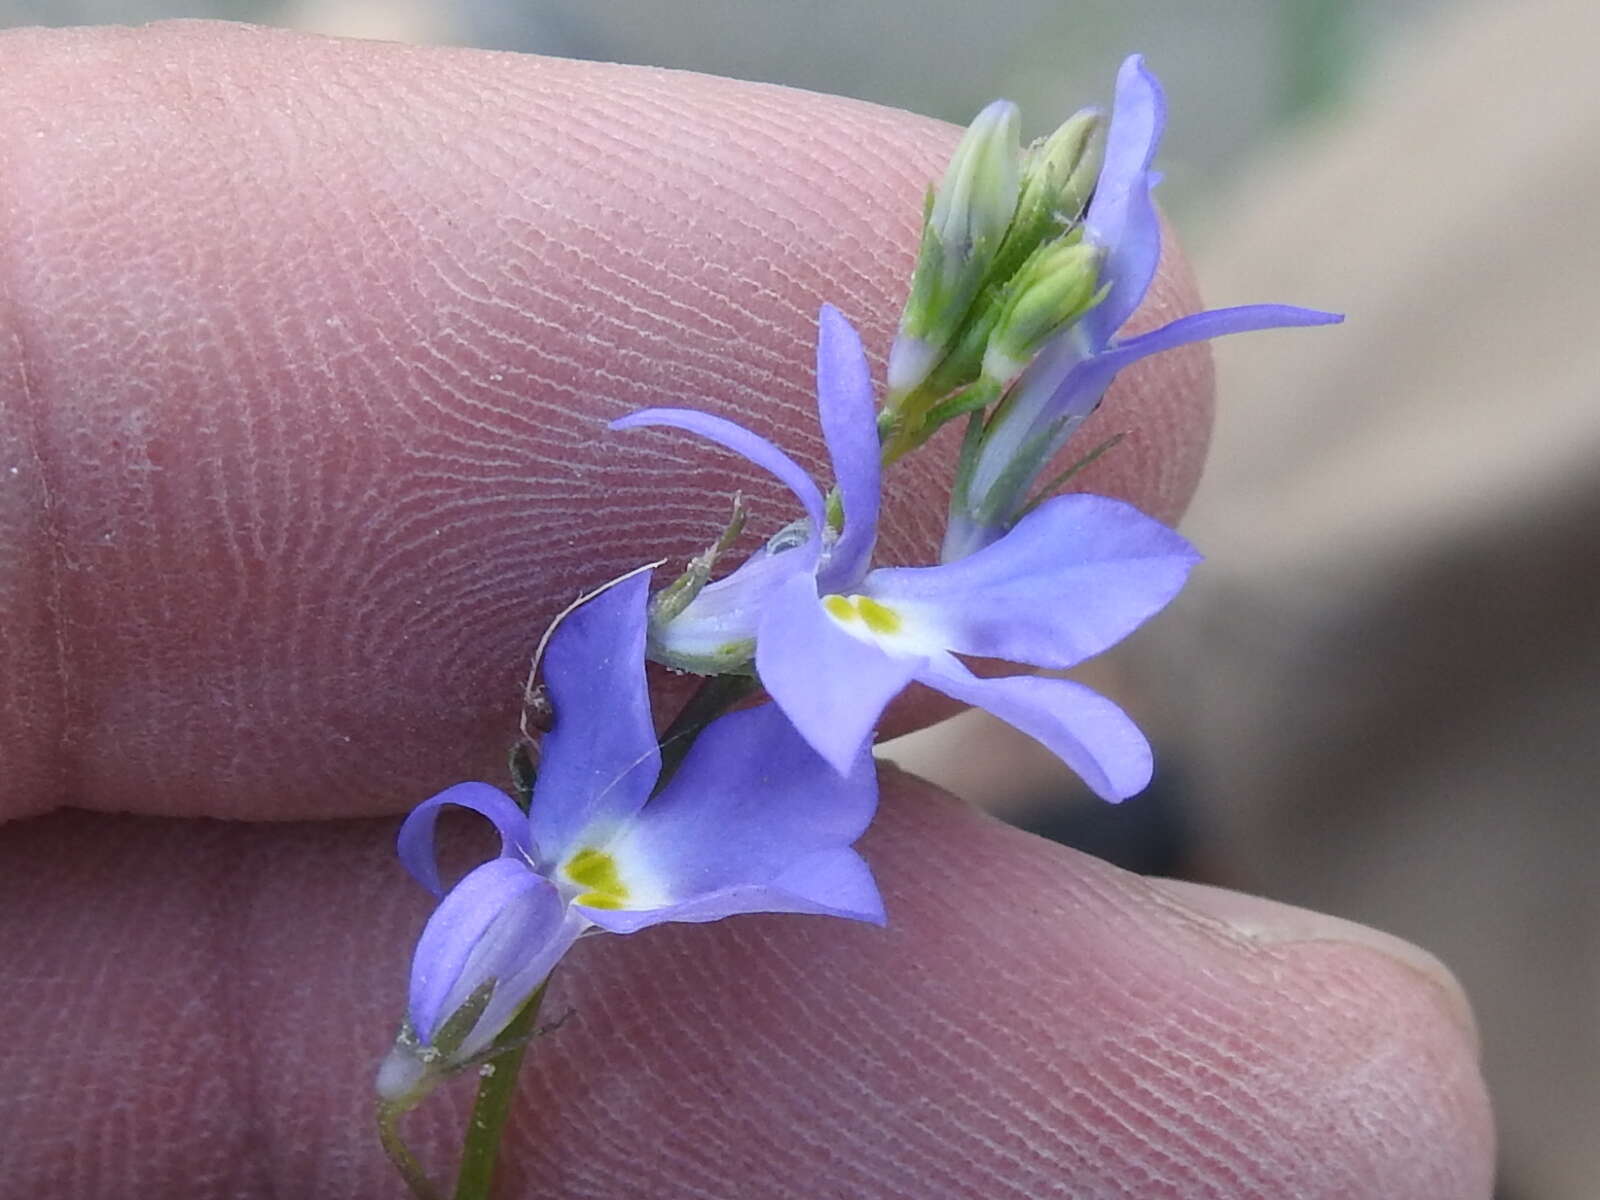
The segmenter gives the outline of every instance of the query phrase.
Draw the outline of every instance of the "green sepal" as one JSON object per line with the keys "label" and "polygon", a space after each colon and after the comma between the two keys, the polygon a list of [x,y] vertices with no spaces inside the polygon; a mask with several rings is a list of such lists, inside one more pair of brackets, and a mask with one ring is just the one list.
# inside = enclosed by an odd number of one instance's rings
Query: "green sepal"
{"label": "green sepal", "polygon": [[748,674],[752,672],[756,643],[754,638],[741,639],[727,643],[710,653],[697,654],[675,651],[663,644],[652,625],[647,637],[646,655],[649,659],[677,672],[711,676]]}
{"label": "green sepal", "polygon": [[729,549],[743,532],[748,517],[740,493],[733,496],[731,516],[717,539],[703,551],[691,559],[680,576],[652,597],[649,604],[649,620],[652,627],[669,623],[683,612],[708,583],[718,557]]}
{"label": "green sepal", "polygon": [[1015,520],[1020,520],[1056,494],[1058,490],[1080,472],[1123,441],[1127,433],[1119,432],[1097,445],[1086,454],[1045,484],[1030,501],[1026,503],[1016,515]]}
{"label": "green sepal", "polygon": [[514,744],[508,755],[508,770],[511,780],[513,798],[525,813],[531,808],[533,789],[537,779],[537,765],[534,752],[535,747],[530,741],[523,739]]}

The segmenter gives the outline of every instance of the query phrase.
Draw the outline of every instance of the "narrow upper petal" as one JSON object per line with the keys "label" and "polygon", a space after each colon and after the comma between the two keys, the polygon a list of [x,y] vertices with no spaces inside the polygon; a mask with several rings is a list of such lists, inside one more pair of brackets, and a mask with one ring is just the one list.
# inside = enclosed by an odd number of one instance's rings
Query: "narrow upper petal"
{"label": "narrow upper petal", "polygon": [[[1034,479],[1011,480],[1003,493],[995,492],[1026,446],[1041,466],[1048,463],[1098,404],[1117,373],[1134,362],[1169,349],[1230,334],[1274,328],[1331,324],[1343,321],[1342,315],[1291,306],[1266,304],[1207,311],[1183,317],[1160,328],[1100,350],[1088,345],[1079,329],[1070,329],[1053,339],[1024,372],[1002,412],[1000,423],[986,434],[969,485],[969,501],[958,536],[947,537],[945,559],[956,559],[998,539],[1026,500]],[[1035,448],[1036,438],[1049,437],[1044,446]]]}
{"label": "narrow upper petal", "polygon": [[398,834],[397,849],[402,863],[417,881],[436,895],[443,894],[435,851],[435,832],[438,815],[443,806],[455,805],[477,812],[490,820],[501,835],[501,857],[518,854],[531,859],[533,851],[527,815],[504,793],[486,783],[471,782],[453,785],[418,805],[406,818]]}
{"label": "narrow upper petal", "polygon": [[842,313],[831,305],[821,306],[817,355],[817,387],[820,421],[831,459],[844,510],[843,530],[818,578],[824,592],[851,586],[866,572],[876,538],[881,488],[881,456],[870,370],[859,335]]}
{"label": "narrow upper petal", "polygon": [[1076,493],[1047,501],[996,542],[951,564],[925,568],[886,568],[871,572],[862,589],[947,649],[961,653],[1055,668],[1068,667],[1111,647],[1173,599],[1200,558],[1186,539],[1120,500]]}
{"label": "narrow upper petal", "polygon": [[1150,192],[1154,183],[1150,170],[1165,124],[1165,99],[1158,81],[1145,67],[1142,55],[1126,58],[1119,71],[1104,161],[1084,222],[1086,238],[1108,251],[1102,275],[1111,287],[1106,297],[1084,319],[1103,346],[1138,306],[1150,286],[1160,255],[1160,226]]}
{"label": "narrow upper petal", "polygon": [[1091,411],[1116,375],[1132,363],[1164,351],[1226,335],[1277,328],[1338,324],[1345,318],[1340,314],[1278,304],[1261,304],[1206,311],[1185,316],[1159,328],[1119,343],[1071,367],[1042,411],[1036,427],[1041,428],[1064,416],[1085,415]]}
{"label": "narrow upper petal", "polygon": [[807,473],[791,458],[771,442],[728,420],[695,410],[657,408],[641,410],[612,422],[609,427],[615,431],[647,426],[662,426],[675,428],[702,436],[739,454],[767,470],[790,488],[801,504],[810,522],[811,536],[808,544],[813,560],[820,551],[822,530],[824,526],[824,503],[822,494]]}
{"label": "narrow upper petal", "polygon": [[842,774],[849,772],[867,744],[885,705],[906,686],[917,666],[917,659],[889,655],[877,646],[847,633],[825,612],[811,577],[797,575],[769,594],[758,635],[756,665],[763,685],[805,740]]}
{"label": "narrow upper petal", "polygon": [[[513,1014],[520,1003],[515,997],[498,995],[520,986],[531,965],[538,975],[520,998],[524,1001],[565,949],[559,938],[566,910],[556,887],[519,860],[500,858],[486,862],[464,877],[437,907],[418,941],[413,960],[409,994],[409,1016],[421,1041],[430,1043],[441,1025],[483,985],[495,980],[497,997],[507,1001]],[[500,1029],[485,1029],[488,1008],[472,1030],[486,1045]],[[460,1053],[464,1056],[473,1052],[463,1043]]]}
{"label": "narrow upper petal", "polygon": [[543,863],[555,862],[588,828],[617,825],[637,812],[653,787],[661,766],[644,671],[649,574],[644,572],[619,582],[568,615],[550,639],[543,670],[554,712],[554,726],[542,741],[538,778],[530,811],[531,829]]}
{"label": "narrow upper petal", "polygon": [[1149,744],[1134,723],[1114,703],[1079,684],[1067,680],[1029,676],[980,679],[952,657],[930,659],[917,676],[920,681],[959,700],[984,709],[1041,742],[1079,775],[1098,796],[1114,802],[1131,797],[1148,785],[1153,767]]}

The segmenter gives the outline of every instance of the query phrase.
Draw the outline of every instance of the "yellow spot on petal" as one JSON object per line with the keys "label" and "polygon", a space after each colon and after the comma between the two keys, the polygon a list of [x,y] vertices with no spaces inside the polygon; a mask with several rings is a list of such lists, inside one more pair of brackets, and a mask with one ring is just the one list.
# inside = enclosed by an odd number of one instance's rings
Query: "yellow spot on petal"
{"label": "yellow spot on petal", "polygon": [[868,596],[862,595],[854,597],[857,609],[868,628],[874,633],[887,635],[899,632],[902,626],[901,617],[895,610]]}
{"label": "yellow spot on petal", "polygon": [[835,594],[823,597],[822,602],[827,612],[841,624],[848,625],[858,621],[864,624],[871,633],[882,635],[891,635],[900,632],[903,626],[901,615],[895,610],[870,596],[859,594],[847,596]]}
{"label": "yellow spot on petal", "polygon": [[615,861],[609,854],[592,847],[587,847],[580,850],[569,859],[562,870],[571,881],[589,890],[575,898],[574,903],[601,909],[621,909],[629,897],[628,889],[621,880]]}
{"label": "yellow spot on petal", "polygon": [[850,599],[842,595],[832,594],[824,597],[822,603],[827,612],[838,621],[847,624],[857,619],[859,615],[852,604]]}

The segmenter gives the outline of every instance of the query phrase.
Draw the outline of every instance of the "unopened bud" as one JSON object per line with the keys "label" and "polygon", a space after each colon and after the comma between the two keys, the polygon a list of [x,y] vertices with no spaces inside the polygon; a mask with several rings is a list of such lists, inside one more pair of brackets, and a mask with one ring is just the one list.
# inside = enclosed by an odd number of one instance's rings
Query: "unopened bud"
{"label": "unopened bud", "polygon": [[1028,244],[1028,252],[1041,241],[1053,238],[1077,221],[1084,211],[1096,185],[1103,156],[1094,138],[1104,119],[1097,109],[1085,109],[1073,115],[1046,139],[1029,150],[1024,162],[1013,237]]}
{"label": "unopened bud", "polygon": [[896,345],[892,348],[888,382],[890,395],[904,394],[918,386],[943,356],[981,285],[1013,219],[1020,185],[1020,147],[1017,106],[1006,101],[994,101],[982,111],[967,130],[928,209],[922,243]]}
{"label": "unopened bud", "polygon": [[1017,202],[1020,183],[1019,111],[1010,101],[997,100],[986,106],[969,127],[955,153],[935,197],[927,222],[944,247],[947,262],[953,266],[972,259],[986,242],[992,252],[1011,221]]}
{"label": "unopened bud", "polygon": [[998,320],[989,338],[983,361],[983,375],[1003,386],[1020,374],[1047,340],[1092,307],[1103,293],[1099,274],[1105,251],[1098,247],[1078,240],[1062,240],[1040,247],[1026,260],[1008,287]]}

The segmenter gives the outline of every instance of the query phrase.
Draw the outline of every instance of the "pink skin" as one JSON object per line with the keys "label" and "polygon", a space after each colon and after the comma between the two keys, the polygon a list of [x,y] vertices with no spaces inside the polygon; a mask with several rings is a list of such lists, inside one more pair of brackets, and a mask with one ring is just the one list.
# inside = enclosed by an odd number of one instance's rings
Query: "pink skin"
{"label": "pink skin", "polygon": [[[946,126],[851,102],[696,77],[496,55],[323,41],[213,24],[6,35],[0,86],[0,289],[0,718],[6,767],[0,852],[1,1155],[9,1194],[114,1197],[394,1194],[368,1125],[371,1072],[399,1012],[407,949],[429,904],[392,861],[393,813],[459,777],[499,778],[523,661],[542,622],[578,589],[645,557],[693,550],[717,524],[706,495],[741,487],[768,521],[789,507],[761,473],[690,442],[602,434],[603,420],[644,404],[708,404],[822,463],[807,366],[819,302],[839,303],[882,353],[909,265],[918,195],[953,139]],[[1469,1016],[1446,974],[1415,950],[1325,919],[1239,897],[1153,884],[1009,830],[900,775],[888,777],[884,818],[865,843],[892,910],[887,932],[779,916],[585,942],[559,976],[551,1006],[577,1015],[539,1050],[510,1136],[506,1194],[801,1197],[1264,1196],[1487,1196],[1492,1145]],[[1197,479],[1210,414],[1208,359],[1188,350],[1128,372],[1100,429],[1133,434],[1085,483],[1175,518]],[[894,477],[883,550],[891,562],[925,558],[938,543],[941,463],[922,462]],[[443,1168],[466,1098],[452,1092],[412,1126],[426,1158]],[[1170,265],[1141,323],[1193,307],[1193,285]],[[204,816],[274,819],[277,825],[179,820]]]}

